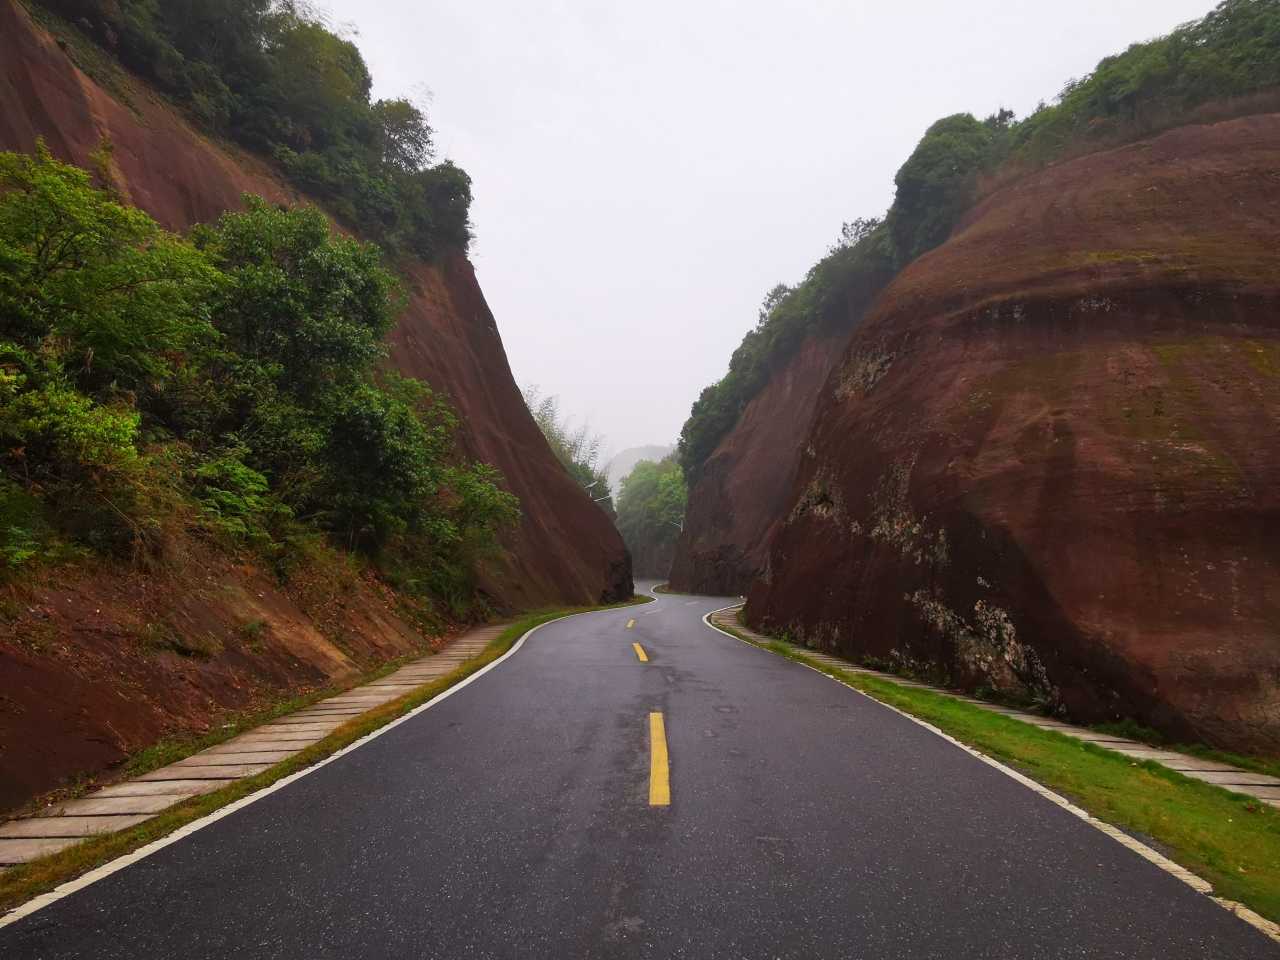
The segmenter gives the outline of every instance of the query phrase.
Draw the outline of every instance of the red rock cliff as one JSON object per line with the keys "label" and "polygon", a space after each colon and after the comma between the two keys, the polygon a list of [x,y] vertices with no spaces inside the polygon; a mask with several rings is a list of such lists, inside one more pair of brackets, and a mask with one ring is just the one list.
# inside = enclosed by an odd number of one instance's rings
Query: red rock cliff
{"label": "red rock cliff", "polygon": [[670,583],[673,589],[695,593],[732,596],[744,594],[765,563],[770,533],[787,506],[802,446],[796,441],[806,434],[821,388],[843,345],[843,336],[811,336],[748,404],[735,426],[710,455],[689,495],[687,513],[671,568]]}
{"label": "red rock cliff", "polygon": [[[462,445],[467,456],[498,466],[522,505],[523,523],[510,542],[505,565],[490,578],[487,588],[502,603],[514,607],[620,599],[631,593],[630,565],[623,543],[609,519],[560,467],[526,409],[513,379],[497,327],[466,258],[456,257],[438,265],[416,264],[408,280],[410,303],[392,339],[392,360],[404,373],[421,378],[449,396],[464,425]],[[105,136],[113,144],[116,183],[129,200],[172,229],[182,229],[239,206],[246,191],[280,201],[301,199],[262,162],[202,137],[156,95],[134,83],[123,103],[81,72],[51,37],[34,25],[15,0],[0,0],[0,149],[31,151],[40,136],[58,157],[84,164]]]}
{"label": "red rock cliff", "polygon": [[944,246],[914,262],[882,295],[826,381],[764,573],[750,591],[747,613],[754,624],[789,629],[814,645],[949,674],[953,680],[1030,692],[1085,722],[1130,716],[1170,734],[1240,749],[1280,752],[1280,235],[1280,115],[1262,115],[1209,126],[1186,127],[1128,147],[1060,164],[1002,188],[976,207]]}

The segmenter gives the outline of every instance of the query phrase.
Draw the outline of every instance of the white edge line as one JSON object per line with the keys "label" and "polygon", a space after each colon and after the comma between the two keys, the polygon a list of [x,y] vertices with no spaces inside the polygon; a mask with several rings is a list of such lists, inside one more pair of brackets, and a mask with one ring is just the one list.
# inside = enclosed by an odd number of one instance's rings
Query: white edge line
{"label": "white edge line", "polygon": [[549,620],[526,631],[506,653],[407,713],[374,730],[308,767],[286,776],[259,790],[178,828],[171,833],[119,857],[26,902],[0,916],[0,928],[10,925],[74,893],[127,867],[316,771],[432,707],[465,687],[499,665],[519,651],[529,637],[543,627],[573,617],[613,611],[608,609],[569,614]]}
{"label": "white edge line", "polygon": [[[1252,926],[1274,941],[1280,944],[1280,925],[1269,920],[1242,904],[1214,896],[1212,884],[1112,825],[1095,817],[1045,786],[951,736],[936,726],[882,701],[804,661],[792,661],[806,667],[922,727],[997,770],[1070,813],[1210,899],[1228,912]],[[772,652],[733,634],[713,624],[710,619],[713,614],[740,607],[739,602],[709,612],[702,618],[705,625],[722,634],[763,652],[776,656]]]}

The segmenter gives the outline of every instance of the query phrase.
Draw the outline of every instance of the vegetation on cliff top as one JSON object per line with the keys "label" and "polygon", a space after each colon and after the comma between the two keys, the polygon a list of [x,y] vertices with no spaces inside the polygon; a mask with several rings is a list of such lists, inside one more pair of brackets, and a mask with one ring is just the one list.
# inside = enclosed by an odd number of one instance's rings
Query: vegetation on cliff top
{"label": "vegetation on cliff top", "polygon": [[303,3],[289,0],[35,0],[82,31],[121,62],[182,104],[205,129],[233,140],[271,159],[300,189],[323,201],[336,216],[388,249],[430,259],[454,251],[465,251],[469,242],[470,181],[466,173],[448,161],[433,165],[432,131],[422,110],[408,99],[371,100],[372,78],[356,44],[328,29],[323,19]]}
{"label": "vegetation on cliff top", "polygon": [[[1241,98],[1280,87],[1280,0],[1225,0],[1200,20],[1190,22],[1164,37],[1131,46],[1123,53],[1103,59],[1090,75],[1068,81],[1052,105],[1043,105],[1012,129],[1010,158],[1025,164],[1042,164],[1075,154],[1128,141],[1186,121],[1197,107],[1213,102]],[[1252,112],[1250,103],[1240,103],[1240,111]]]}
{"label": "vegetation on cliff top", "polygon": [[576,427],[561,413],[559,397],[554,395],[544,395],[536,385],[528,385],[522,391],[525,403],[556,457],[564,468],[605,511],[611,518],[615,515],[613,494],[610,488],[605,466],[600,461],[603,438],[591,431],[589,424],[584,423]]}
{"label": "vegetation on cliff top", "polygon": [[514,497],[498,488],[496,470],[459,460],[454,449],[455,416],[424,384],[389,373],[379,365],[401,295],[375,246],[332,234],[325,216],[312,208],[278,209],[257,200],[184,238],[164,232],[151,218],[95,185],[84,170],[57,162],[42,148],[36,157],[0,152],[0,572],[90,550],[148,561],[160,558],[177,533],[193,531],[264,554],[283,576],[317,535],[374,559],[412,594],[450,601],[459,615],[472,600],[477,566],[519,511]]}
{"label": "vegetation on cliff top", "polygon": [[674,456],[669,456],[659,462],[641,460],[622,482],[618,500],[617,526],[632,556],[635,573],[642,576],[666,577],[670,567],[686,506],[687,487],[682,471]]}
{"label": "vegetation on cliff top", "polygon": [[1246,98],[1280,86],[1280,0],[1226,0],[1206,16],[1158,39],[1134,45],[1122,54],[1104,59],[1089,76],[1068,82],[1052,105],[1043,105],[1019,123],[1003,108],[983,121],[963,113],[933,123],[895,178],[896,196],[884,219],[857,220],[845,225],[841,238],[796,287],[776,286],[766,297],[756,324],[732,355],[727,375],[701,392],[681,432],[678,455],[687,480],[695,482],[704,463],[770,377],[788,361],[805,337],[827,330],[847,331],[896,273],[917,257],[942,243],[978,197],[982,178],[1000,170],[1024,171],[1067,157],[1136,139],[1187,120],[1202,105],[1238,99],[1235,111],[1245,114],[1259,108]]}

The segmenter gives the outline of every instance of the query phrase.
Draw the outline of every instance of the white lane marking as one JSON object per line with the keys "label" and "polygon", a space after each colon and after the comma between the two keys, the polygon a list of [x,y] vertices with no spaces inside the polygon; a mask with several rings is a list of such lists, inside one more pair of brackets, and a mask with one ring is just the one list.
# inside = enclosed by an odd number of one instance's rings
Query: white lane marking
{"label": "white lane marking", "polygon": [[92,870],[22,904],[0,917],[0,928],[7,926],[48,906],[69,895],[113,874],[318,770],[348,753],[364,745],[446,699],[498,666],[519,651],[529,637],[543,627],[573,617],[615,611],[603,610],[565,615],[530,628],[506,653],[421,705],[306,768],[284,777],[254,793],[235,801],[148,844]]}
{"label": "white lane marking", "polygon": [[[822,671],[808,663],[799,662],[804,666],[922,727],[1004,774],[1070,813],[1210,899],[1228,912],[1254,927],[1273,940],[1280,943],[1280,925],[1268,920],[1242,904],[1214,896],[1212,884],[1110,824],[1098,819],[1060,795],[1013,769],[965,744],[933,725],[880,700]],[[709,612],[702,619],[705,625],[716,631],[770,655],[777,656],[713,624],[710,619],[713,614],[740,606],[735,603]]]}

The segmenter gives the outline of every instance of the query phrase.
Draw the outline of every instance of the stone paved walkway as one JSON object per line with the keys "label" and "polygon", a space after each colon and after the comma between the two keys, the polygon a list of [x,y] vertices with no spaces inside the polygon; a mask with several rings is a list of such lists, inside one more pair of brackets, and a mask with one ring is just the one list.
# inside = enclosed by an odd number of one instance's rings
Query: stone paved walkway
{"label": "stone paved walkway", "polygon": [[0,826],[0,867],[22,863],[57,851],[93,835],[131,827],[192,796],[207,793],[264,770],[320,740],[347,721],[449,673],[477,655],[508,626],[500,623],[471,630],[449,644],[442,652],[413,661],[393,673],[280,718],[172,764],[98,790],[82,798],[51,805],[35,816],[10,821]]}
{"label": "stone paved walkway", "polygon": [[[1280,808],[1280,778],[1246,770],[1214,760],[1208,760],[1162,749],[1133,740],[1072,725],[1049,717],[979,700],[953,691],[863,667],[842,659],[801,647],[796,647],[806,658],[827,666],[849,672],[873,675],[903,686],[922,688],[959,699],[978,707],[1114,751],[1138,760],[1152,760],[1191,778],[1221,786],[1234,792],[1248,795]],[[776,642],[772,639],[741,625],[737,618],[741,607],[737,606],[711,614],[711,621],[719,626],[730,629],[758,642]]]}

